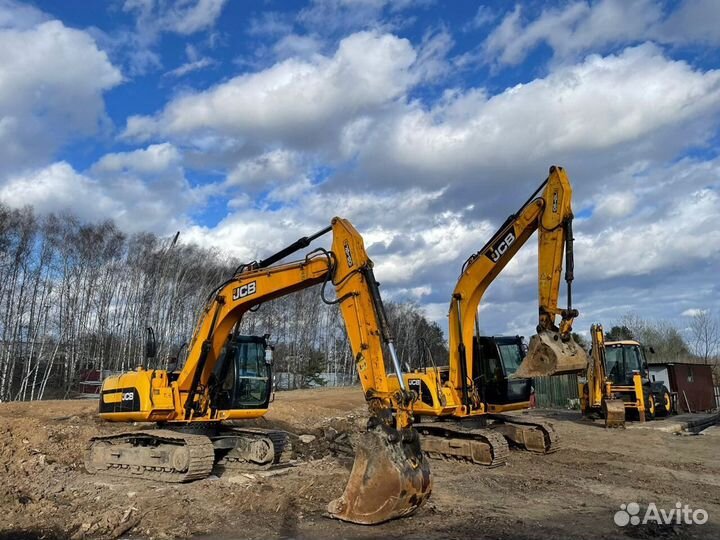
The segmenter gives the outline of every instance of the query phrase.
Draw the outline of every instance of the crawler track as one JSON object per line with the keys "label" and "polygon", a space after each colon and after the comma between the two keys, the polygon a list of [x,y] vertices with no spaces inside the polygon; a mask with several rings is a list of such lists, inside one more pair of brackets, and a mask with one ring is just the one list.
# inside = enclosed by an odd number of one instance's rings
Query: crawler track
{"label": "crawler track", "polygon": [[283,431],[248,428],[234,428],[224,429],[220,436],[241,437],[246,444],[231,449],[220,456],[215,465],[214,471],[218,474],[233,472],[247,472],[267,470],[290,466],[290,460],[292,456],[292,446],[287,433]]}
{"label": "crawler track", "polygon": [[523,418],[518,415],[491,414],[487,416],[496,422],[487,426],[504,434],[514,446],[536,453],[545,454],[553,453],[561,448],[559,436],[551,423]]}
{"label": "crawler track", "polygon": [[487,428],[473,427],[456,422],[430,422],[428,423],[419,423],[414,426],[421,435],[421,446],[425,454],[432,459],[458,460],[466,461],[491,468],[505,465],[509,455],[508,443],[503,435]]}
{"label": "crawler track", "polygon": [[173,483],[188,482],[206,477],[212,470],[215,457],[214,449],[211,439],[205,436],[184,434],[169,430],[159,429],[155,430],[129,432],[111,436],[95,437],[89,443],[85,458],[86,470],[91,473],[102,473],[131,478],[138,478]]}
{"label": "crawler track", "polygon": [[282,431],[247,428],[223,427],[219,431],[204,433],[189,433],[168,429],[160,429],[129,432],[91,439],[85,455],[86,470],[92,474],[100,473],[130,478],[141,478],[155,481],[177,483],[193,481],[207,477],[212,471],[216,473],[261,471],[290,465],[292,449],[287,432]]}

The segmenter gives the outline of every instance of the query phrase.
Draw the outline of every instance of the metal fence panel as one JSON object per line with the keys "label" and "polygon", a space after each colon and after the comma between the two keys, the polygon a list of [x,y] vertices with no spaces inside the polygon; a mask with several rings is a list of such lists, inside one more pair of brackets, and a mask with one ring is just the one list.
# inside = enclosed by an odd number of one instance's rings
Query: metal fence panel
{"label": "metal fence panel", "polygon": [[537,406],[544,408],[579,408],[578,382],[577,375],[572,374],[548,377],[540,377],[534,378],[533,385],[536,396]]}

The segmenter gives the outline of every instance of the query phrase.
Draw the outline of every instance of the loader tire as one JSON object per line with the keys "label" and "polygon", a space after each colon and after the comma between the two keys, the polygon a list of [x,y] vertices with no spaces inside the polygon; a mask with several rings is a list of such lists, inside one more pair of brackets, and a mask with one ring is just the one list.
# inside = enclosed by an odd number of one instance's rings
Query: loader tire
{"label": "loader tire", "polygon": [[656,403],[654,395],[650,392],[646,392],[644,397],[645,403],[645,415],[646,421],[650,421],[655,419],[657,410]]}
{"label": "loader tire", "polygon": [[669,392],[664,388],[656,397],[656,417],[666,417],[672,414],[672,398]]}

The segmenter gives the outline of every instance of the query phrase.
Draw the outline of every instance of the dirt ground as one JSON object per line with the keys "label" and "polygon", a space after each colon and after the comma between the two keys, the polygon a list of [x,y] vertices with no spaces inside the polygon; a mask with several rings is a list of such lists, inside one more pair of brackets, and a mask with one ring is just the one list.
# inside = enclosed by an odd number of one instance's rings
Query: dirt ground
{"label": "dirt ground", "polygon": [[[323,517],[327,503],[342,493],[353,459],[338,455],[324,434],[356,430],[366,410],[359,388],[279,392],[270,412],[258,425],[284,428],[295,434],[315,434],[316,440],[305,444],[296,439],[297,465],[274,475],[249,474],[207,479],[188,484],[174,485],[85,474],[81,460],[88,437],[122,430],[126,426],[101,422],[95,417],[97,401],[56,401],[0,404],[0,538],[222,538],[478,538],[655,538],[720,538],[720,436],[716,427],[706,435],[683,436],[647,429],[607,430],[570,412],[534,412],[552,421],[562,438],[562,448],[554,454],[541,456],[513,450],[507,466],[490,470],[468,464],[431,461],[434,488],[430,501],[413,516],[371,528],[347,524]],[[706,510],[710,520],[704,525],[645,525],[618,527],[612,518],[622,505],[633,502],[670,510],[678,502]]]}

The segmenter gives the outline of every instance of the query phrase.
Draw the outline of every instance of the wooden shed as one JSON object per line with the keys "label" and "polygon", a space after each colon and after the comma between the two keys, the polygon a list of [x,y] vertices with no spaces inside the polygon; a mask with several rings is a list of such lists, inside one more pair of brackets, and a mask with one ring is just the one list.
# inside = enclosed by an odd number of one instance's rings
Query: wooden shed
{"label": "wooden shed", "polygon": [[663,381],[672,393],[676,394],[677,412],[697,412],[713,410],[717,407],[714,394],[712,370],[710,365],[694,363],[672,362],[665,363],[653,363],[648,366],[651,381]]}

